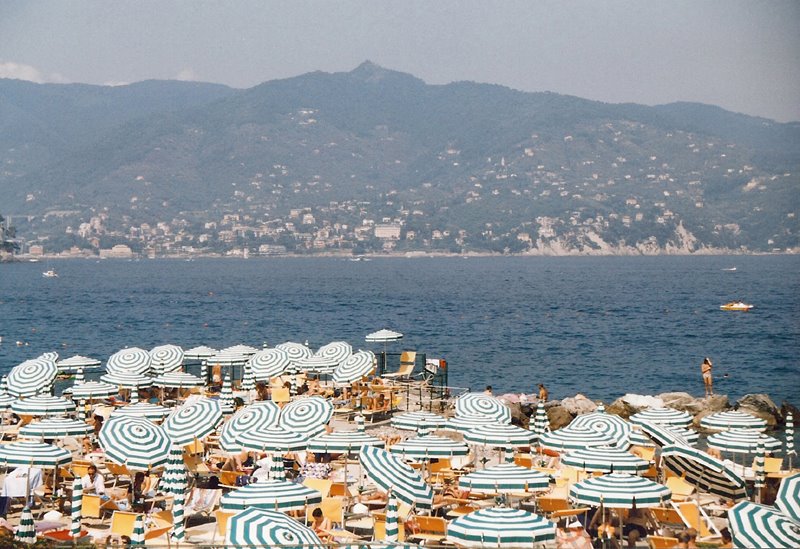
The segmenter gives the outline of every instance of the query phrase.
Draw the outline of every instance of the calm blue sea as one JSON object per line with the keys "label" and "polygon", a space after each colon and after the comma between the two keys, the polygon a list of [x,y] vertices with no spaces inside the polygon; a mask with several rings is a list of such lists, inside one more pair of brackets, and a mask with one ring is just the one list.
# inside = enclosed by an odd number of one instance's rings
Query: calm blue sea
{"label": "calm blue sea", "polygon": [[[240,343],[255,345],[308,340],[313,348],[334,340],[347,340],[356,348],[373,348],[363,340],[367,333],[386,326],[406,335],[389,349],[412,348],[449,362],[451,385],[480,389],[491,383],[497,392],[532,392],[538,382],[546,384],[555,398],[581,393],[608,401],[627,392],[650,394],[671,390],[703,394],[699,365],[705,355],[713,357],[717,391],[737,398],[748,392],[769,392],[779,406],[783,398],[800,405],[800,256],[735,257],[502,258],[375,259],[365,262],[326,258],[301,259],[101,261],[79,260],[50,263],[61,275],[56,280],[41,277],[45,263],[0,264],[0,372],[46,351],[56,350],[64,357],[79,353],[103,359],[122,347],[175,343],[187,347],[204,344],[220,347]],[[738,297],[757,305],[751,313],[721,312],[718,305]]]}

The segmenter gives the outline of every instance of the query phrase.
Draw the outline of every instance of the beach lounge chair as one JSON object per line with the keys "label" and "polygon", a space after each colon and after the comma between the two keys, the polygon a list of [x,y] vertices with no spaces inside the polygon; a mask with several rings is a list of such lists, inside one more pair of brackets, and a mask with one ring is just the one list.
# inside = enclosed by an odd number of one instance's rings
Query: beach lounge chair
{"label": "beach lounge chair", "polygon": [[227,533],[227,529],[229,518],[236,513],[220,510],[216,510],[214,514],[216,519],[216,526],[214,530],[212,535],[211,542],[213,545],[217,536],[224,540]]}
{"label": "beach lounge chair", "polygon": [[116,534],[120,536],[126,536],[130,537],[132,535],[136,520],[137,517],[142,515],[138,513],[123,511],[114,511],[111,521],[110,532],[112,534]]}
{"label": "beach lounge chair", "polygon": [[240,487],[237,483],[240,477],[246,476],[246,473],[238,471],[221,471],[219,475],[220,482],[220,486],[224,488],[233,489]]}
{"label": "beach lounge chair", "polygon": [[214,489],[193,487],[191,490],[185,504],[185,514],[187,517],[194,514],[199,514],[209,516],[218,508],[222,493],[222,489]]}
{"label": "beach lounge chair", "polygon": [[[372,514],[374,519],[373,528],[373,541],[383,541],[386,537],[386,517],[385,513],[379,513],[377,512]],[[406,538],[406,534],[404,522],[402,520],[398,520],[398,542],[404,542]]]}
{"label": "beach lounge chair", "polygon": [[416,351],[403,351],[400,358],[400,365],[397,371],[388,373],[384,373],[381,377],[391,379],[404,380],[408,380],[411,376],[413,372],[416,358]]}
{"label": "beach lounge chair", "polygon": [[302,483],[306,487],[316,490],[320,492],[322,498],[328,497],[333,481],[329,479],[305,478]]}
{"label": "beach lounge chair", "polygon": [[696,501],[685,501],[683,502],[670,502],[673,507],[679,512],[685,524],[698,532],[698,539],[704,541],[722,536],[720,531],[702,508],[698,505]]}
{"label": "beach lounge chair", "polygon": [[129,469],[124,465],[119,465],[109,461],[105,464],[109,473],[114,477],[112,487],[115,487],[119,481],[121,477],[127,477],[127,481],[132,481],[133,476]]}
{"label": "beach lounge chair", "polygon": [[668,537],[662,536],[648,535],[646,539],[651,549],[672,549],[678,546],[679,540],[675,537]]}
{"label": "beach lounge chair", "polygon": [[446,538],[447,522],[444,518],[438,517],[415,515],[416,531],[409,535],[408,539],[414,541],[420,541],[431,542],[434,544],[439,544]]}
{"label": "beach lounge chair", "polygon": [[147,528],[145,532],[145,541],[156,539],[166,535],[166,543],[167,547],[171,547],[171,537],[169,534],[174,526],[174,519],[171,511],[166,510],[148,515],[147,520]]}
{"label": "beach lounge chair", "polygon": [[685,480],[684,478],[676,476],[671,476],[666,479],[665,485],[672,491],[672,501],[680,501],[685,500],[691,496],[695,491],[695,487]]}
{"label": "beach lounge chair", "polygon": [[274,389],[273,387],[271,397],[272,397],[272,401],[281,406],[291,401],[290,389],[285,387],[279,387]]}
{"label": "beach lounge chair", "polygon": [[348,497],[351,495],[349,490],[347,484],[342,482],[343,483],[332,483],[329,492],[329,496],[334,497]]}

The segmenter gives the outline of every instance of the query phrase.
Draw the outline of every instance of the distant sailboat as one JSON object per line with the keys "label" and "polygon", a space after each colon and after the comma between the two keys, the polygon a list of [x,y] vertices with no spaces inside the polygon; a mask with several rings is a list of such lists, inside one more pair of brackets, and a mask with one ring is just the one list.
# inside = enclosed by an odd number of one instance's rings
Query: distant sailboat
{"label": "distant sailboat", "polygon": [[738,269],[734,266],[735,267],[725,268],[721,269],[724,271],[728,271],[732,272],[737,270]]}

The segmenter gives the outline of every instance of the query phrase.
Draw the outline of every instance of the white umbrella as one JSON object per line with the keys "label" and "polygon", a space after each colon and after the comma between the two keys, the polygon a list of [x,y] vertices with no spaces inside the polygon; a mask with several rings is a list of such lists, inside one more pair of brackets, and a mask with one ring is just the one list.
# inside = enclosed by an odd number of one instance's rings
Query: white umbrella
{"label": "white umbrella", "polygon": [[112,410],[111,418],[123,416],[139,417],[148,419],[152,421],[159,421],[171,413],[170,409],[159,405],[145,402],[140,402]]}
{"label": "white umbrella", "polygon": [[205,360],[209,358],[218,352],[218,350],[207,346],[202,345],[200,346],[193,347],[184,351],[184,359],[196,361],[201,360]]}
{"label": "white umbrella", "polygon": [[436,414],[422,410],[414,412],[408,412],[396,415],[391,418],[391,425],[397,429],[417,431],[422,429],[435,430],[443,427],[448,423],[445,417]]}
{"label": "white umbrella", "polygon": [[39,421],[28,424],[20,428],[19,437],[24,438],[51,439],[62,438],[72,436],[87,436],[94,430],[91,426],[84,422],[78,420],[60,417],[50,417]]}
{"label": "white umbrella", "polygon": [[298,451],[306,449],[308,441],[306,437],[298,433],[290,431],[278,426],[273,426],[265,429],[254,429],[241,432],[235,439],[238,444],[244,449],[263,452],[276,452],[283,453],[291,451]]}
{"label": "white umbrella", "polygon": [[618,472],[637,474],[645,472],[650,468],[649,462],[619,448],[589,448],[571,451],[561,458],[561,464],[585,471]]}
{"label": "white umbrella", "polygon": [[401,456],[406,459],[412,459],[427,460],[435,458],[448,458],[468,455],[469,449],[466,444],[444,437],[433,435],[426,435],[401,441],[391,446],[389,450],[393,454]]}
{"label": "white umbrella", "polygon": [[533,432],[514,425],[500,424],[493,424],[491,425],[481,425],[465,432],[464,436],[464,440],[469,443],[503,448],[510,447],[520,447],[529,446],[535,441],[536,436]]}
{"label": "white umbrella", "polygon": [[93,400],[104,399],[119,393],[119,387],[116,385],[102,381],[89,381],[73,386],[70,391],[70,395],[73,400]]}
{"label": "white umbrella", "polygon": [[304,358],[308,358],[313,356],[313,352],[306,346],[300,343],[292,342],[286,342],[276,346],[276,348],[284,351],[288,354],[290,361],[294,362]]}
{"label": "white umbrella", "polygon": [[503,463],[464,475],[459,478],[459,488],[477,493],[511,493],[527,491],[535,492],[549,490],[549,477],[539,471],[516,465],[512,463]]}
{"label": "white umbrella", "polygon": [[715,448],[724,451],[735,453],[742,453],[751,454],[756,452],[759,444],[763,444],[765,450],[772,452],[779,450],[783,444],[778,440],[768,436],[758,431],[747,429],[732,429],[711,435],[707,439],[707,443],[709,447]]}

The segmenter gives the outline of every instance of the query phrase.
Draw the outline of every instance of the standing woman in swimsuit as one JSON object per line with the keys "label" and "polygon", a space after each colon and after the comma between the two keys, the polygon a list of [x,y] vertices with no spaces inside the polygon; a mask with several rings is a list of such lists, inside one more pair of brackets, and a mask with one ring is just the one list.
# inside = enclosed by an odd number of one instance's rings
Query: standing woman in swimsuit
{"label": "standing woman in swimsuit", "polygon": [[705,389],[705,393],[706,397],[713,395],[712,374],[712,363],[710,357],[705,357],[701,366],[701,371],[704,383]]}

